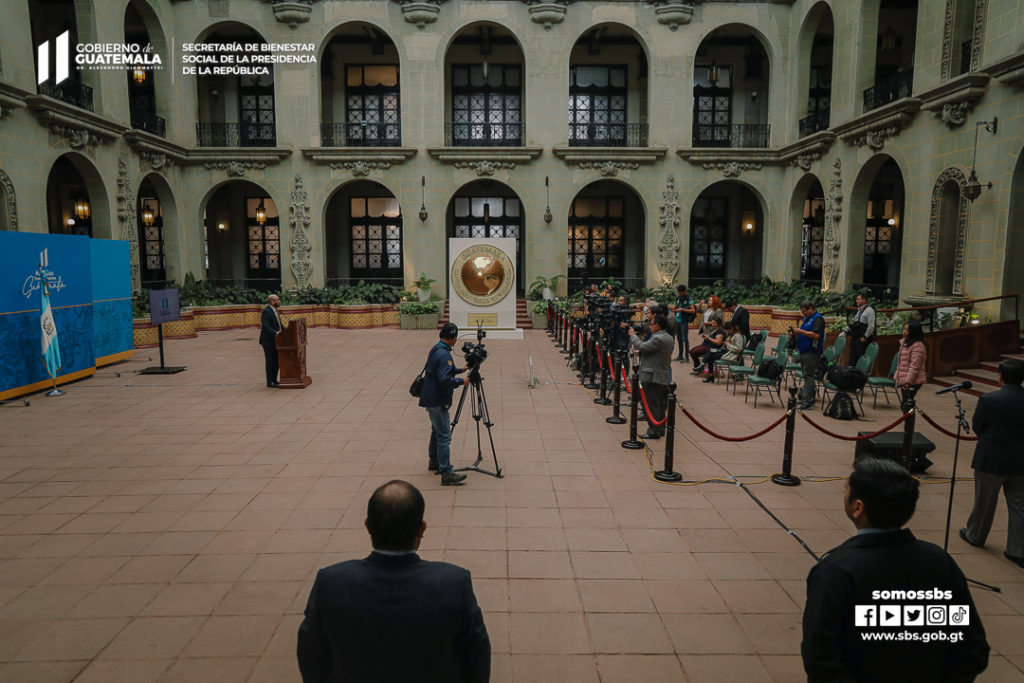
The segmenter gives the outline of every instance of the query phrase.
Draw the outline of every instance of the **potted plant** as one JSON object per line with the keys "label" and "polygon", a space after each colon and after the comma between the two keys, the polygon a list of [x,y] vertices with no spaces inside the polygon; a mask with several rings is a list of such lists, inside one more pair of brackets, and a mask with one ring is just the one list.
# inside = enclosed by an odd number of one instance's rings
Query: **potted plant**
{"label": "potted plant", "polygon": [[535,329],[545,329],[547,326],[547,311],[548,305],[547,301],[540,300],[542,301],[535,301],[531,306],[531,315],[532,327]]}
{"label": "potted plant", "polygon": [[400,329],[407,330],[413,329],[418,329],[418,317],[420,309],[422,305],[418,302],[412,301],[406,301],[399,304],[397,308],[400,318]]}
{"label": "potted plant", "polygon": [[418,325],[419,329],[437,329],[440,315],[440,305],[438,301],[431,300],[425,302],[419,303],[420,309],[418,316]]}
{"label": "potted plant", "polygon": [[556,275],[549,278],[538,276],[531,285],[528,291],[528,299],[536,301],[542,299],[546,301],[554,298],[554,294],[553,290],[556,288],[558,279],[562,277],[561,275]]}
{"label": "potted plant", "polygon": [[436,280],[427,277],[425,273],[422,273],[420,277],[414,283],[417,288],[417,294],[420,302],[424,302],[430,299],[431,293],[431,286]]}

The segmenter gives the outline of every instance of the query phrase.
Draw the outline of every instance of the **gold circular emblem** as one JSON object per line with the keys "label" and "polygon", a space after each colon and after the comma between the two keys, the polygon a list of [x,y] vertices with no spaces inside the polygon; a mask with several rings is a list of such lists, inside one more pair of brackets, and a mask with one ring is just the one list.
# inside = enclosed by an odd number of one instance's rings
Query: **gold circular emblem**
{"label": "gold circular emblem", "polygon": [[465,301],[476,306],[488,306],[496,304],[505,298],[511,290],[515,282],[514,266],[508,256],[500,249],[490,245],[483,244],[473,246],[464,250],[454,259],[450,275],[454,290]]}

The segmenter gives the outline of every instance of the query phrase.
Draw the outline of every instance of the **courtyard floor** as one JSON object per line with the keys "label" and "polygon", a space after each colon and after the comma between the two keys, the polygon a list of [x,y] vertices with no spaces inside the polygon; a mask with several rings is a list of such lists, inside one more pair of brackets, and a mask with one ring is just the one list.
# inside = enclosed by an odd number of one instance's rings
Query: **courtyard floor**
{"label": "courtyard floor", "polygon": [[[493,681],[802,681],[799,647],[805,576],[815,561],[797,539],[819,554],[847,539],[853,531],[842,510],[842,492],[855,448],[797,421],[794,474],[820,479],[791,489],[759,481],[782,466],[783,427],[753,441],[726,443],[707,436],[679,414],[675,465],[688,481],[735,476],[752,483],[745,489],[732,483],[664,484],[653,480],[646,452],[622,450],[627,428],[604,423],[611,409],[597,405],[570,373],[546,334],[528,329],[524,341],[488,341],[483,373],[503,480],[472,472],[465,486],[444,488],[426,468],[427,418],[406,391],[437,334],[386,329],[351,331],[316,328],[309,331],[308,372],[315,382],[302,392],[264,388],[263,359],[254,330],[229,330],[166,343],[168,364],[189,366],[186,372],[164,377],[133,372],[158,362],[155,348],[72,385],[60,399],[35,395],[0,409],[0,682],[297,682],[296,633],[315,571],[326,564],[367,555],[371,547],[362,522],[372,489],[392,478],[408,479],[425,493],[428,525],[420,555],[470,568],[493,647]],[[970,548],[957,537],[974,497],[970,480],[957,483],[949,548],[968,577],[1001,586],[1001,593],[972,589],[993,650],[983,681],[1024,681],[1024,571],[1004,559],[1006,516],[1002,502],[987,549]],[[680,400],[708,427],[735,437],[755,432],[782,415],[777,403],[753,403],[677,371]],[[918,536],[942,544],[949,484],[927,483],[910,527]],[[898,407],[882,404],[858,424],[813,417],[843,435],[880,428],[899,416]],[[466,414],[455,431],[452,452],[456,466],[471,464],[476,454],[475,424]],[[920,421],[917,428],[937,444],[929,476],[949,476],[954,442]],[[952,423],[953,401],[924,387],[920,405],[943,424]],[[970,477],[971,443],[960,454],[958,473]],[[660,470],[664,440],[651,442],[653,462]],[[530,359],[540,384],[527,387]],[[494,466],[486,447],[483,467]]]}

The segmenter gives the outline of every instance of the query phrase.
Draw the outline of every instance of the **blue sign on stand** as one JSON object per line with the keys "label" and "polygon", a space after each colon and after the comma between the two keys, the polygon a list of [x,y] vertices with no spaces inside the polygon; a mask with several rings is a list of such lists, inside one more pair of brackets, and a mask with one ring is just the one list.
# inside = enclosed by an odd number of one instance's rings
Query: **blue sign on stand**
{"label": "blue sign on stand", "polygon": [[180,320],[180,312],[178,295],[179,289],[165,289],[163,290],[150,290],[150,304],[151,324],[156,325]]}

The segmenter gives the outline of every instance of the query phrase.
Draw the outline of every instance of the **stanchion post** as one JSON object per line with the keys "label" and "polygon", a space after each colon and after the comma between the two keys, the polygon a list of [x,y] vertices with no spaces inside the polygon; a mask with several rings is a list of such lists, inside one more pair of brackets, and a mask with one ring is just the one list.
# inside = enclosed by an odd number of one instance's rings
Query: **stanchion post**
{"label": "stanchion post", "polygon": [[622,447],[628,449],[643,449],[645,444],[637,439],[637,431],[638,407],[641,402],[639,394],[640,390],[639,385],[639,366],[635,364],[633,366],[631,398],[630,423],[629,439],[620,443]]}
{"label": "stanchion post", "polygon": [[802,484],[800,479],[792,475],[792,457],[795,427],[798,389],[792,385],[789,389],[790,398],[788,399],[785,442],[782,472],[772,476],[771,479],[774,483],[785,486],[796,486]]}
{"label": "stanchion post", "polygon": [[599,388],[595,378],[597,362],[596,347],[596,343],[593,326],[592,324],[588,324],[588,331],[586,343],[586,356],[587,380],[584,386],[591,390]]}
{"label": "stanchion post", "polygon": [[609,405],[613,402],[607,397],[607,382],[609,373],[611,369],[607,354],[605,337],[601,334],[599,342],[595,344],[597,351],[598,358],[604,360],[599,364],[601,368],[600,387],[600,393],[599,397],[594,399],[594,404],[605,405]]}
{"label": "stanchion post", "polygon": [[676,397],[675,392],[677,385],[673,382],[669,387],[667,398],[666,425],[666,449],[663,470],[653,473],[656,480],[666,482],[677,482],[682,480],[682,474],[674,471],[674,434],[676,406]]}
{"label": "stanchion post", "polygon": [[612,424],[622,424],[628,421],[620,414],[621,385],[622,387],[621,374],[621,370],[623,363],[624,352],[620,349],[614,352],[614,363],[612,371],[614,384],[613,397],[613,416],[606,418],[606,422]]}
{"label": "stanchion post", "polygon": [[546,330],[550,338],[553,335],[555,321],[554,314],[554,306],[552,301],[548,299],[547,308],[547,326]]}
{"label": "stanchion post", "polygon": [[908,471],[912,471],[913,461],[913,439],[915,431],[916,415],[916,402],[911,392],[907,391],[901,404],[901,408],[908,416],[904,423],[904,436],[902,450],[902,464]]}

